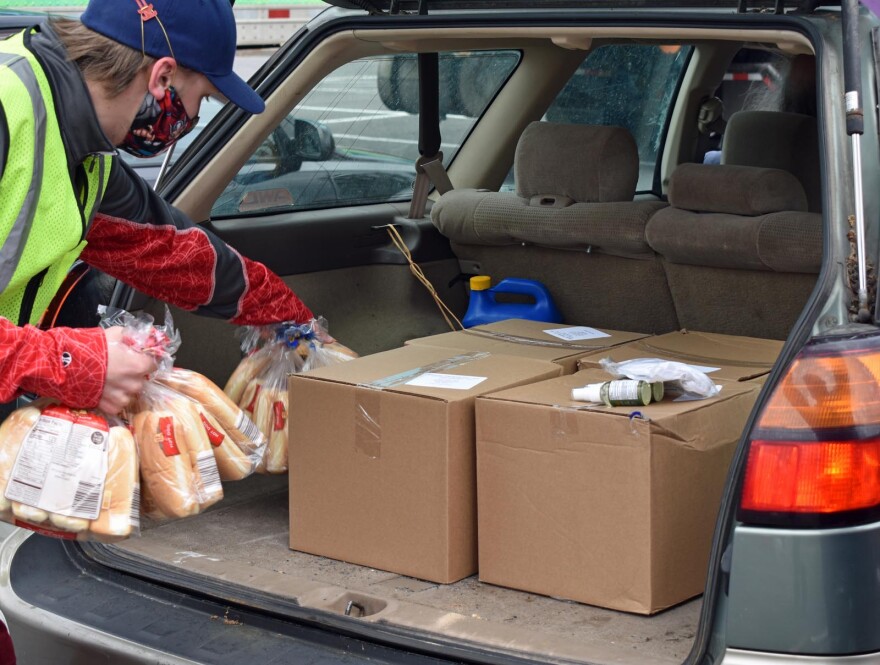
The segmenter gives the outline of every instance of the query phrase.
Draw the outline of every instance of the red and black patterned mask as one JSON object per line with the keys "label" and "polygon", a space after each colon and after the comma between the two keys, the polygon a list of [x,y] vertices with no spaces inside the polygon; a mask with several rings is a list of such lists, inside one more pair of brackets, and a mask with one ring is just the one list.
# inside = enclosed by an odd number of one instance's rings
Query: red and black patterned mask
{"label": "red and black patterned mask", "polygon": [[198,117],[190,118],[181,99],[173,87],[169,87],[163,98],[158,101],[149,91],[145,96],[140,108],[126,137],[119,147],[135,157],[148,158],[162,153],[193,128],[198,123]]}

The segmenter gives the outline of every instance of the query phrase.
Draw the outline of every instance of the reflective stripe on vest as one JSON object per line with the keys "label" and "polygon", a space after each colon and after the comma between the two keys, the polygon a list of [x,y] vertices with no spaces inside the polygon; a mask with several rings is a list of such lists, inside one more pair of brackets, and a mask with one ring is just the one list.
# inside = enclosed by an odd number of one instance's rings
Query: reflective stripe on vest
{"label": "reflective stripe on vest", "polygon": [[71,266],[85,246],[85,230],[100,202],[109,177],[111,162],[109,157],[100,155],[88,156],[78,168],[85,176],[75,184],[81,189],[76,191],[69,168],[49,83],[37,60],[27,48],[22,33],[0,43],[0,102],[3,106],[10,137],[8,156],[0,180],[0,315],[15,323],[37,323]]}

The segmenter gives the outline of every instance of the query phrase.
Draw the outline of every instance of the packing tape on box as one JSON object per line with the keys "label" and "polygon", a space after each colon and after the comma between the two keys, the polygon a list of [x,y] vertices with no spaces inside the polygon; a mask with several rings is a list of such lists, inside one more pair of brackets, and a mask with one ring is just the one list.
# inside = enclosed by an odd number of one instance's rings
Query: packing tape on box
{"label": "packing tape on box", "polygon": [[561,443],[569,441],[572,437],[578,435],[577,411],[584,409],[577,407],[570,407],[557,405],[553,407],[551,423],[553,440]]}
{"label": "packing tape on box", "polygon": [[440,361],[385,377],[366,383],[357,384],[356,397],[355,447],[361,453],[373,459],[381,458],[382,427],[381,408],[381,394],[383,390],[404,384],[426,373],[444,372],[471,362],[489,357],[491,354],[487,352],[472,352],[454,356]]}
{"label": "packing tape on box", "polygon": [[[553,405],[551,421],[552,436],[555,441],[562,443],[577,439],[580,434],[578,412],[586,412],[601,413],[613,409],[618,409],[622,407],[608,407],[599,403],[592,405],[577,406],[561,405]],[[628,414],[631,433],[636,437],[641,436],[641,432],[636,421],[650,422],[650,418],[646,417],[641,410],[633,410]]]}
{"label": "packing tape on box", "polygon": [[598,350],[608,348],[608,343],[592,344],[575,343],[562,341],[540,340],[513,334],[494,331],[487,331],[471,329],[467,329],[462,332],[468,335],[492,339],[519,344],[564,349],[570,349],[574,352],[582,349],[587,350],[595,349]]}
{"label": "packing tape on box", "polygon": [[487,352],[470,352],[450,357],[427,365],[412,369],[372,381],[366,384],[359,384],[360,386],[375,389],[385,389],[401,385],[425,373],[434,373],[446,371],[473,361],[488,358],[491,354]]}
{"label": "packing tape on box", "polygon": [[[731,363],[731,359],[718,358],[706,355],[688,354],[675,350],[674,355],[675,359],[681,361],[686,361],[706,365],[727,364]],[[659,355],[663,357],[669,357],[672,352],[667,349],[650,344],[649,338],[645,338],[634,341],[631,344],[645,350],[650,353]],[[770,371],[774,363],[770,363],[758,361],[751,361],[739,358],[734,361],[736,365],[742,367],[751,367],[762,370],[754,375],[754,377],[760,376]]]}
{"label": "packing tape on box", "polygon": [[367,385],[360,385],[357,390],[356,397],[355,446],[358,452],[372,459],[378,459],[381,455],[381,440],[382,436],[381,419],[381,389],[374,388]]}

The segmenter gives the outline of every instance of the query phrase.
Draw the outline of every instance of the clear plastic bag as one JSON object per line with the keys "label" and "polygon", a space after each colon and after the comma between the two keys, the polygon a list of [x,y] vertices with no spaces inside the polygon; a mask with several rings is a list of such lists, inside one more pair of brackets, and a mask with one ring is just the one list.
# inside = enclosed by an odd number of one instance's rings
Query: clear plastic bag
{"label": "clear plastic bag", "polygon": [[124,310],[100,306],[98,311],[101,316],[100,325],[105,329],[116,326],[124,327],[123,342],[135,349],[152,357],[156,360],[158,371],[168,371],[173,366],[174,356],[181,344],[180,334],[174,327],[173,320],[169,310],[166,306],[164,322],[162,325],[155,324],[153,317],[146,313],[133,314]]}
{"label": "clear plastic bag", "polygon": [[661,382],[672,392],[681,392],[683,397],[696,398],[706,398],[715,396],[719,393],[719,389],[709,376],[704,372],[684,363],[654,358],[641,358],[619,362],[615,362],[608,358],[600,360],[600,365],[610,374],[617,378],[626,378],[645,381],[650,383]]}
{"label": "clear plastic bag", "polygon": [[212,445],[221,479],[225,481],[242,479],[252,474],[264,456],[267,445],[267,441],[250,417],[211,381],[199,373],[187,369],[175,368],[169,372],[162,372],[157,375],[156,381],[190,398],[196,405],[201,423]]}
{"label": "clear plastic bag", "polygon": [[197,404],[193,400],[155,381],[151,381],[128,411],[128,418],[141,459],[142,503],[144,515],[157,521],[182,518],[196,514],[223,498],[223,490],[212,444],[200,418]]}
{"label": "clear plastic bag", "polygon": [[[329,336],[324,319],[314,319],[306,324],[287,323],[253,329],[242,334],[243,350],[245,341],[252,350],[256,339],[264,344],[244,358],[230,378],[225,390],[227,395],[236,397],[240,407],[256,424],[268,442],[265,454],[257,469],[259,473],[280,474],[288,471],[288,375],[357,358],[355,353]],[[265,343],[270,331],[274,341]]]}
{"label": "clear plastic bag", "polygon": [[87,541],[114,542],[140,534],[140,516],[139,458],[131,433],[122,421],[88,410],[74,409],[43,399],[16,410],[0,426],[0,487],[4,488],[0,501],[0,519],[49,536]]}

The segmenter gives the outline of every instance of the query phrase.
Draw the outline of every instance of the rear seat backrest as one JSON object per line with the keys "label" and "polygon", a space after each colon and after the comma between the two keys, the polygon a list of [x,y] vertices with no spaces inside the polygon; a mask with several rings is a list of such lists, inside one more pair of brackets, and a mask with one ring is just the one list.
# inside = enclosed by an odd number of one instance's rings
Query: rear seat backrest
{"label": "rear seat backrest", "polygon": [[666,205],[658,200],[633,202],[639,167],[638,149],[631,135],[624,128],[534,122],[526,128],[517,146],[514,167],[516,194],[478,190],[454,190],[440,197],[431,210],[432,223],[450,239],[454,253],[464,262],[477,265],[496,282],[509,276],[540,280],[548,287],[567,322],[646,332],[665,332],[677,327],[674,309],[659,259],[645,241],[645,226],[652,213]]}
{"label": "rear seat backrest", "polygon": [[809,296],[820,268],[822,253],[822,223],[820,214],[807,212],[807,197],[798,179],[783,170],[743,166],[684,164],[675,169],[669,184],[669,207],[657,212],[648,223],[646,233],[648,244],[662,256],[679,321],[683,327],[695,330],[781,339],[785,338]]}
{"label": "rear seat backrest", "polygon": [[809,211],[821,213],[821,188],[818,131],[815,117],[795,113],[764,111],[742,111],[733,114],[726,127],[722,149],[722,164],[782,169],[796,176],[806,192]]}

